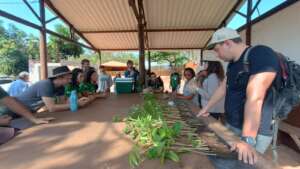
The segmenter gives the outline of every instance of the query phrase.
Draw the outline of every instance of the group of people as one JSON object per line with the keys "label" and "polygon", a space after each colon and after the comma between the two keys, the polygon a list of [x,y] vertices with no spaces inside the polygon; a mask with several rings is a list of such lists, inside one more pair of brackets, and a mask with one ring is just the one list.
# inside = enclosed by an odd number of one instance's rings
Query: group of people
{"label": "group of people", "polygon": [[[181,79],[180,74],[174,71],[170,77],[170,84],[173,94],[176,98],[188,100],[201,107],[201,111],[196,116],[206,116],[211,115],[217,119],[222,118],[225,113],[225,125],[238,136],[240,136],[241,140],[233,143],[230,148],[238,153],[238,157],[242,162],[214,157],[210,157],[216,168],[246,168],[251,166],[246,164],[254,164],[257,160],[256,152],[264,153],[272,141],[272,112],[269,108],[273,106],[269,98],[272,93],[270,89],[275,79],[279,76],[280,68],[279,62],[274,51],[269,47],[261,45],[250,47],[243,42],[240,36],[235,30],[228,28],[221,28],[214,33],[208,46],[208,50],[214,50],[219,58],[228,63],[226,76],[221,63],[217,61],[208,62],[205,69],[196,73],[192,68],[185,68],[184,73],[185,81],[182,95],[178,91]],[[43,106],[50,112],[60,111],[69,109],[69,104],[66,98],[70,95],[71,91],[76,90],[79,97],[78,102],[79,107],[85,106],[97,98],[107,97],[113,82],[110,75],[106,73],[104,67],[100,67],[100,74],[98,75],[95,69],[91,67],[88,60],[82,60],[82,69],[76,68],[71,71],[65,66],[58,67],[53,70],[53,75],[47,79],[38,82],[28,87],[19,81],[12,87],[15,91],[16,86],[23,86],[24,89],[16,92],[12,92],[10,97],[4,90],[0,88],[0,96],[1,104],[5,105],[7,109],[6,113],[0,117],[0,143],[5,142],[4,136],[13,135],[14,130],[5,126],[9,126],[12,119],[22,116],[32,123],[37,124],[47,123],[54,118],[39,118],[35,117],[35,112]],[[164,92],[164,85],[162,79],[153,72],[149,72],[147,78],[146,85],[152,92]],[[127,61],[128,68],[124,75],[138,81],[139,73],[134,67],[132,61]],[[19,75],[21,80],[25,78],[24,73]],[[247,59],[247,70],[245,72],[245,60]]]}
{"label": "group of people", "polygon": [[0,144],[4,143],[14,136],[18,130],[30,127],[35,124],[44,124],[54,119],[51,117],[40,118],[36,117],[36,113],[41,110],[45,111],[54,112],[66,110],[70,110],[70,104],[68,99],[72,91],[75,90],[78,96],[78,106],[83,107],[94,101],[95,99],[108,97],[112,83],[111,76],[107,74],[103,67],[100,67],[100,73],[98,74],[95,68],[91,67],[89,60],[85,59],[81,63],[82,68],[76,68],[71,71],[67,66],[61,66],[53,69],[53,75],[48,78],[49,79],[39,81],[30,86],[28,84],[28,73],[21,72],[18,79],[12,83],[9,89],[9,94],[5,92],[1,87],[0,90],[0,102],[1,106],[0,127]]}

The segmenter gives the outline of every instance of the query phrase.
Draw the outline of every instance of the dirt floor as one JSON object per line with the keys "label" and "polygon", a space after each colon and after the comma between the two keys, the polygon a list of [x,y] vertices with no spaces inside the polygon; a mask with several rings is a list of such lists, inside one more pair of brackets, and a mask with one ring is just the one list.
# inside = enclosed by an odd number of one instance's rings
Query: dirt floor
{"label": "dirt floor", "polygon": [[[137,94],[135,95],[126,95],[112,96],[107,99],[99,100],[84,108],[75,113],[67,112],[52,113],[51,116],[58,118],[53,123],[34,127],[24,131],[14,139],[6,144],[0,146],[0,169],[129,169],[128,160],[128,154],[133,144],[129,138],[123,134],[124,123],[112,123],[112,119],[116,114],[125,117],[129,107],[142,101],[140,96]],[[138,169],[214,169],[206,156],[191,154],[186,154],[181,157],[181,163],[176,163],[167,161],[165,165],[161,165],[159,161],[144,161]],[[285,147],[279,147],[279,163],[286,169],[293,169],[300,168],[300,155]]]}

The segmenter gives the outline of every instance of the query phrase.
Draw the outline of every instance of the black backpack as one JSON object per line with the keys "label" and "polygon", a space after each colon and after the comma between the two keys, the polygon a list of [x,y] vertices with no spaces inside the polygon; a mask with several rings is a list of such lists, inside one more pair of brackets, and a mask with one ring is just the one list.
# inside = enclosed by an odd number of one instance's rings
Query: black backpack
{"label": "black backpack", "polygon": [[[276,53],[279,61],[280,67],[280,73],[276,78],[272,86],[273,94],[273,99],[274,111],[273,118],[280,119],[280,120],[285,119],[286,119],[288,115],[292,110],[292,109],[300,103],[300,65],[291,60],[283,55],[279,53]],[[255,47],[251,47],[247,49],[243,62],[244,66],[244,70],[245,72],[249,72],[249,67],[250,65],[248,60],[249,54],[249,52]]]}
{"label": "black backpack", "polygon": [[[275,80],[272,86],[272,93],[273,107],[274,105],[273,112],[273,140],[272,147],[273,155],[273,159],[276,163],[278,158],[277,151],[277,138],[279,125],[279,121],[287,118],[289,113],[291,112],[293,108],[297,106],[300,102],[300,65],[291,60],[280,53],[276,53],[280,66],[280,74],[276,76]],[[249,72],[249,67],[250,65],[248,59],[249,53],[253,47],[247,48],[243,62],[244,66],[244,72]]]}

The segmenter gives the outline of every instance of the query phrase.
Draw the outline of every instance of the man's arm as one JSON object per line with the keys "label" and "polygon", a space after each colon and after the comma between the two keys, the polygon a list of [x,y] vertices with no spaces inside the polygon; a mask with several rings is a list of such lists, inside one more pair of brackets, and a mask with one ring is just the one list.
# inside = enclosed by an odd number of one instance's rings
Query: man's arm
{"label": "man's arm", "polygon": [[202,109],[200,111],[197,116],[199,117],[200,116],[207,116],[209,115],[208,110],[210,109],[223,98],[225,97],[226,91],[226,86],[227,78],[225,78],[222,82],[221,84],[212,96],[207,105]]}
{"label": "man's arm", "polygon": [[265,73],[261,73],[250,76],[250,77],[247,88],[246,94],[247,94],[244,112],[244,122],[243,127],[242,136],[249,136],[255,138],[257,135],[258,130],[260,125],[261,113],[263,104],[267,91],[275,78],[276,74],[275,72],[263,72]]}
{"label": "man's arm", "polygon": [[[55,104],[55,102],[53,98],[49,97],[42,97],[42,99],[45,105],[49,112],[55,112],[60,111],[69,110],[70,105],[69,103],[59,104]],[[89,99],[85,97],[81,97],[83,98],[78,99],[78,106],[81,107],[82,107],[88,104],[89,100]]]}
{"label": "man's arm", "polygon": [[16,100],[15,98],[11,97],[6,97],[2,99],[3,104],[9,108],[9,109],[17,114],[22,116],[29,120],[35,124],[41,124],[48,123],[49,120],[53,120],[54,118],[51,117],[47,118],[38,118],[34,117],[31,111],[21,103]]}
{"label": "man's arm", "polygon": [[69,103],[61,104],[56,104],[53,98],[51,97],[42,97],[42,99],[45,105],[49,112],[53,112],[67,110],[69,109]]}

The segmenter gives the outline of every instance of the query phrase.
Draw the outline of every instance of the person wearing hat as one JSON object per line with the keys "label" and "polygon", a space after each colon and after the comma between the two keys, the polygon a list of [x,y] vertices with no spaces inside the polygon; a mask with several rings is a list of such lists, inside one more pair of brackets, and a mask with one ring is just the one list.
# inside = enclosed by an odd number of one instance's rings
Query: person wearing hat
{"label": "person wearing hat", "polygon": [[[221,28],[214,33],[206,49],[211,49],[215,51],[219,58],[229,63],[227,69],[227,76],[208,102],[206,106],[198,113],[198,116],[208,116],[209,109],[213,107],[220,100],[225,97],[225,110],[226,126],[242,138],[239,142],[232,143],[231,149],[238,153],[238,159],[248,164],[254,164],[257,160],[257,152],[264,153],[269,146],[272,140],[272,98],[272,92],[270,88],[277,74],[279,74],[280,68],[275,52],[269,47],[262,45],[251,47],[242,42],[241,38],[237,31],[229,28]],[[241,162],[236,161],[236,164],[234,162],[228,163],[228,166],[223,163],[219,165],[216,163],[216,168],[240,168],[234,165],[236,165]],[[245,62],[248,66],[246,71],[245,69]]]}
{"label": "person wearing hat", "polygon": [[18,79],[16,81],[12,82],[12,83],[9,88],[8,92],[10,96],[16,96],[25,91],[29,86],[28,81],[29,83],[29,73],[25,71],[24,71],[20,73],[19,72]]}
{"label": "person wearing hat", "polygon": [[[27,89],[27,90],[16,97],[17,99],[18,100],[32,110],[35,111],[42,107],[43,106],[45,106],[49,112],[55,112],[59,111],[68,110],[69,108],[69,103],[65,102],[64,90],[64,86],[70,83],[71,79],[71,72],[67,66],[61,66],[54,69],[53,70],[53,75],[47,79],[46,80],[42,80],[34,84]],[[88,103],[88,99],[84,97],[78,100],[78,104],[79,106],[83,106],[87,104]]]}

